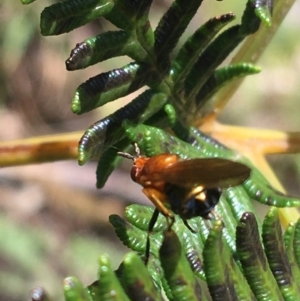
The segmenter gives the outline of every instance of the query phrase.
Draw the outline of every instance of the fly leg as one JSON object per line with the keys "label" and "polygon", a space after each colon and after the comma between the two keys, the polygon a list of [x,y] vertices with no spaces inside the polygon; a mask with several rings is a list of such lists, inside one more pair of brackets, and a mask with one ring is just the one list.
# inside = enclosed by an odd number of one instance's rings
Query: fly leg
{"label": "fly leg", "polygon": [[183,222],[186,227],[193,233],[195,234],[198,232],[194,230],[188,223],[186,219],[183,219]]}
{"label": "fly leg", "polygon": [[159,213],[159,211],[156,207],[155,209],[149,223],[147,235],[146,248],[145,254],[145,258],[144,262],[146,266],[147,266],[150,256],[150,234],[151,234],[157,220]]}
{"label": "fly leg", "polygon": [[144,188],[142,191],[150,200],[155,206],[156,208],[150,220],[148,229],[146,246],[145,261],[146,266],[149,260],[150,252],[150,235],[152,232],[158,217],[159,213],[163,214],[166,217],[168,226],[168,230],[170,230],[175,221],[175,218],[171,211],[164,205],[164,201],[167,201],[164,195],[164,194],[153,188]]}
{"label": "fly leg", "polygon": [[162,214],[166,217],[168,226],[168,230],[170,230],[175,221],[175,218],[173,214],[164,204],[164,203],[168,202],[168,200],[163,193],[153,188],[147,187],[148,188],[144,188],[142,191],[150,200],[155,206],[161,214]]}

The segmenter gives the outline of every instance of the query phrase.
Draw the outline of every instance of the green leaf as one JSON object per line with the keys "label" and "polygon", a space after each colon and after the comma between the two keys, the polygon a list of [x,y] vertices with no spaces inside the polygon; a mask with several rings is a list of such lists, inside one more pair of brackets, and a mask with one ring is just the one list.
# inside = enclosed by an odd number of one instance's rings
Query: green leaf
{"label": "green leaf", "polygon": [[86,130],[79,143],[78,150],[78,161],[80,165],[84,164],[90,159],[100,154],[110,146],[121,140],[125,135],[121,125],[124,119],[129,119],[133,121],[137,120],[141,120],[145,121],[158,112],[168,99],[167,95],[163,93],[157,93],[150,90],[147,90],[141,94],[129,104],[103,119],[97,122]]}
{"label": "green leaf", "polygon": [[250,201],[249,195],[247,193],[243,186],[243,185],[235,187],[231,187],[227,189],[226,190],[224,194],[227,202],[231,209],[231,211],[236,221],[240,220],[244,212],[251,212],[255,215],[257,223],[258,223],[259,229],[261,229],[261,223],[260,219],[256,213],[254,207]]}
{"label": "green leaf", "polygon": [[190,269],[189,264],[187,260],[182,251],[181,245],[179,240],[175,232],[171,230],[172,231],[165,231],[163,243],[160,249],[160,258],[162,267],[164,271],[164,275],[167,281],[174,300],[205,300],[200,286],[198,282]]}
{"label": "green leaf", "polygon": [[176,57],[172,63],[172,77],[177,91],[181,89],[176,85],[181,85],[186,76],[190,69],[198,58],[200,54],[211,41],[217,34],[220,30],[235,18],[234,14],[230,13],[228,14],[222,15],[211,19],[202,25],[194,34],[190,36],[180,49]]}
{"label": "green leaf", "polygon": [[[143,231],[132,225],[117,215],[111,215],[109,218],[110,223],[114,226],[117,235],[124,245],[137,252],[144,255],[146,250],[146,246],[147,234]],[[158,249],[161,243],[161,235],[160,233],[157,235],[154,234],[150,236],[151,252],[158,254]]]}
{"label": "green leaf", "polygon": [[180,37],[185,30],[190,21],[195,14],[198,8],[201,4],[202,0],[175,0],[169,9],[164,15],[161,19],[155,31],[155,53],[157,57],[157,62],[160,71],[165,72],[170,66],[170,60],[169,55],[176,45]]}
{"label": "green leaf", "polygon": [[105,0],[88,0],[82,1],[70,0],[59,2],[44,9],[41,15],[41,22],[40,26],[42,35],[46,36],[51,35],[57,35],[71,31],[74,29],[84,25],[88,23],[93,20],[106,15],[114,8],[113,2]]}
{"label": "green leaf", "polygon": [[295,263],[290,247],[289,252],[291,256],[288,258],[284,244],[282,232],[277,209],[273,207],[269,211],[265,218],[263,225],[263,232],[262,236],[266,254],[271,269],[279,287],[284,300],[296,300],[300,294],[299,288],[297,284],[297,280],[300,275],[298,269],[297,278],[294,278],[293,272],[290,265]]}
{"label": "green leaf", "polygon": [[[125,212],[124,214],[126,219],[133,225],[144,231],[148,231],[149,225],[149,221],[153,213],[153,207],[146,206],[142,206],[137,204],[133,204],[126,207]],[[157,220],[152,230],[153,233],[162,231],[166,229],[166,218],[161,215],[159,215]]]}
{"label": "green leaf", "polygon": [[236,240],[237,252],[242,265],[243,273],[247,280],[253,292],[258,300],[263,300],[276,301],[283,300],[282,296],[270,268],[260,240],[258,228],[254,214],[250,213],[244,213],[237,227]]}
{"label": "green leaf", "polygon": [[112,269],[110,261],[107,255],[103,255],[99,257],[99,266],[100,264],[98,275],[99,281],[95,282],[93,286],[89,288],[91,295],[95,294],[95,300],[112,301],[130,301],[130,300],[125,292],[113,270]]}
{"label": "green leaf", "polygon": [[274,2],[273,0],[257,0],[253,3],[255,3],[256,10],[255,8],[255,14],[261,19],[265,26],[270,27],[272,24],[272,14],[273,10]]}
{"label": "green leaf", "polygon": [[29,4],[37,0],[21,0],[22,4]]}
{"label": "green leaf", "polygon": [[64,280],[64,292],[65,300],[68,301],[92,301],[92,299],[88,292],[88,291],[79,280],[75,277],[69,277]]}
{"label": "green leaf", "polygon": [[246,8],[244,12],[242,17],[242,21],[240,30],[240,34],[245,36],[251,34],[255,33],[259,28],[261,22],[260,18],[257,17],[255,9],[255,1],[251,0],[246,3]]}
{"label": "green leaf", "polygon": [[250,198],[252,198],[261,203],[266,205],[278,207],[300,207],[300,201],[299,199],[287,196],[279,192],[274,189],[267,183],[266,179],[261,180],[261,174],[257,171],[252,172],[252,174],[250,178],[244,182],[243,186],[247,192]]}
{"label": "green leaf", "polygon": [[147,54],[143,48],[138,44],[134,36],[131,35],[125,31],[111,31],[103,33],[91,38],[89,38],[78,44],[76,46],[71,52],[70,57],[66,61],[66,69],[70,71],[70,70],[74,70],[86,68],[99,62],[115,57],[122,56],[126,55],[130,57],[134,60],[142,62],[147,60]]}
{"label": "green leaf", "polygon": [[217,70],[209,77],[196,96],[195,103],[196,101],[197,111],[215,94],[224,86],[233,80],[237,78],[255,74],[259,73],[261,70],[260,68],[252,64],[244,63],[237,63],[239,64],[230,65]]}
{"label": "green leaf", "polygon": [[143,64],[131,63],[121,68],[115,69],[111,71],[97,75],[79,86],[76,91],[72,101],[72,111],[77,114],[83,114],[116,99],[127,95],[139,89],[148,81],[151,76],[151,71],[148,66]]}
{"label": "green leaf", "polygon": [[244,36],[239,34],[240,29],[240,25],[236,25],[228,29],[223,32],[208,46],[195,63],[191,69],[186,79],[185,86],[185,97],[187,98],[194,99],[200,89],[212,74],[214,71],[235,48],[238,44],[244,40]]}
{"label": "green leaf", "polygon": [[247,300],[256,300],[250,288],[239,267],[234,260],[230,249],[222,236],[223,225],[221,220],[214,223],[214,224],[205,243],[203,254],[205,275],[206,273],[208,287],[213,300],[240,300],[238,301]]}
{"label": "green leaf", "polygon": [[119,165],[123,158],[116,153],[121,149],[127,151],[131,150],[132,148],[130,144],[129,146],[129,142],[128,139],[122,139],[122,140],[115,144],[115,146],[109,148],[103,152],[98,162],[96,173],[96,187],[98,188],[102,188],[106,182],[108,178],[115,168]]}
{"label": "green leaf", "polygon": [[[298,219],[297,223],[295,225],[295,230],[294,228],[295,234],[293,242],[293,246],[296,262],[299,269],[300,267],[300,219]],[[290,227],[288,227],[287,232],[286,230],[285,237],[286,237],[290,231]]]}
{"label": "green leaf", "polygon": [[122,284],[129,297],[131,301],[149,300],[153,300],[162,301],[163,298],[159,289],[155,286],[147,268],[144,263],[139,256],[134,253],[128,253],[125,257],[121,267],[120,276]]}

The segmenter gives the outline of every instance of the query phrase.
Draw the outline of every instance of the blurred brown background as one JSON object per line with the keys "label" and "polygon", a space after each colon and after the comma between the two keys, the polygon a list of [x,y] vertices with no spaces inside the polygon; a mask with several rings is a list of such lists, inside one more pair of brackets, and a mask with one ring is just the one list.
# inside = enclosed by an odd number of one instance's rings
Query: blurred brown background
{"label": "blurred brown background", "polygon": [[[77,275],[87,285],[97,277],[97,257],[102,253],[108,252],[117,266],[126,250],[117,239],[112,228],[108,223],[108,215],[113,214],[122,214],[124,207],[131,203],[149,203],[140,191],[140,187],[131,182],[126,166],[113,174],[103,190],[95,190],[95,175],[96,165],[92,162],[80,167],[73,161],[0,169],[0,301],[29,300],[29,290],[38,285],[44,286],[54,298],[62,299],[61,284],[63,278],[70,275]],[[102,31],[112,29],[110,24],[102,20],[98,20],[73,32],[56,37],[41,37],[39,30],[39,15],[45,5],[51,5],[51,1],[38,1],[28,6],[23,6],[19,1],[2,0],[0,4],[0,139],[3,141],[47,134],[81,130],[120,107],[134,97],[118,100],[96,111],[80,116],[73,115],[70,109],[71,99],[77,86],[94,75],[126,64],[129,60],[125,58],[113,59],[81,71],[66,72],[64,62],[75,44]],[[300,6],[298,1],[294,6],[281,28],[258,64],[263,68],[261,74],[247,78],[222,115],[221,120],[226,123],[238,125],[296,131],[300,128],[299,110],[300,106],[300,44],[298,38],[300,34],[300,23],[299,16]],[[292,194],[300,196],[299,179],[299,157],[295,155],[284,155],[270,158],[275,169],[288,191]],[[204,1],[203,7],[194,19],[185,37],[205,21],[216,15],[232,11],[240,14],[244,8],[246,1],[239,1],[239,7],[236,0],[227,0],[222,2]],[[156,0],[151,11],[153,27],[172,1]]]}

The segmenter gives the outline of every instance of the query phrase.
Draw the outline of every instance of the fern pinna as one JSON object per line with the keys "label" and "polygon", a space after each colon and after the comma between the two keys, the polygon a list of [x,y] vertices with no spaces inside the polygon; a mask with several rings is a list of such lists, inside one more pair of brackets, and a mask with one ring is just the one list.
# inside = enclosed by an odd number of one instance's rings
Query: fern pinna
{"label": "fern pinna", "polygon": [[[262,22],[266,26],[270,26],[273,0],[248,1],[240,24],[224,28],[236,17],[232,12],[210,19],[198,28],[183,44],[177,52],[173,50],[200,6],[202,0],[174,0],[154,31],[148,18],[152,0],[65,0],[45,8],[41,15],[41,31],[43,35],[56,35],[69,32],[91,21],[102,17],[114,24],[119,30],[102,33],[77,44],[66,61],[67,71],[82,69],[108,59],[126,55],[133,60],[125,66],[94,76],[78,87],[72,100],[72,111],[77,114],[83,114],[146,86],[146,90],[124,107],[94,124],[86,130],[79,143],[78,160],[81,165],[94,158],[98,159],[97,176],[97,187],[101,188],[121,159],[117,154],[118,150],[132,152],[132,144],[136,142],[147,157],[162,153],[175,153],[183,159],[194,158],[219,157],[241,162],[252,168],[251,176],[242,185],[224,190],[216,210],[222,219],[209,224],[200,219],[191,219],[191,228],[199,230],[196,234],[189,232],[178,217],[171,231],[162,232],[166,226],[164,218],[159,216],[150,239],[152,243],[150,263],[146,267],[136,253],[128,253],[117,271],[112,270],[109,257],[105,256],[99,258],[99,279],[86,288],[74,277],[66,278],[64,286],[66,300],[208,300],[198,279],[206,280],[212,300],[298,300],[300,296],[299,287],[295,280],[299,275],[299,222],[290,226],[282,236],[277,209],[272,206],[262,224],[251,203],[252,199],[267,205],[279,207],[300,206],[300,200],[280,194],[270,186],[268,181],[251,163],[247,158],[225,146],[193,126],[214,111],[213,95],[225,85],[236,78],[257,73],[261,70],[255,65],[245,62],[219,67],[228,56],[246,37],[255,33]],[[149,220],[154,209],[136,205],[127,207],[124,219],[115,215],[110,216],[110,221],[122,242],[139,254],[144,254]],[[33,300],[45,300],[49,297],[43,289],[37,288],[32,296]],[[33,1],[24,0],[25,5]]]}

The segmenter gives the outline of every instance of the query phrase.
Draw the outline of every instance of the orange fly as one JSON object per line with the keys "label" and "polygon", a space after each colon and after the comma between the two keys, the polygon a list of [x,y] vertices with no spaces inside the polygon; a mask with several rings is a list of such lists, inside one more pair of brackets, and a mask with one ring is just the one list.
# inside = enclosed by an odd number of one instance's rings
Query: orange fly
{"label": "orange fly", "polygon": [[161,154],[151,157],[145,157],[140,155],[140,151],[136,143],[135,145],[136,157],[126,153],[118,152],[118,155],[133,160],[133,166],[131,170],[131,179],[143,187],[143,192],[150,200],[154,204],[156,208],[149,223],[145,262],[147,263],[150,255],[150,243],[149,236],[153,229],[159,213],[163,214],[167,220],[168,228],[170,230],[175,221],[174,213],[180,216],[189,230],[194,231],[187,222],[188,219],[199,216],[209,220],[214,208],[218,202],[221,194],[221,189],[242,184],[250,175],[250,168],[243,164],[225,159],[219,158],[199,158],[187,160],[181,160],[178,155],[170,154]]}

